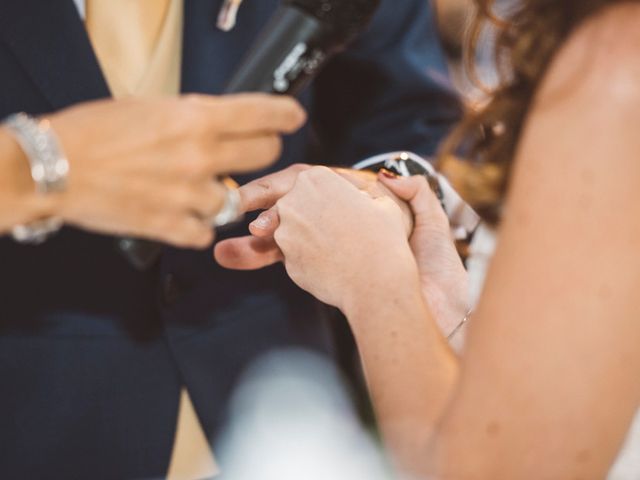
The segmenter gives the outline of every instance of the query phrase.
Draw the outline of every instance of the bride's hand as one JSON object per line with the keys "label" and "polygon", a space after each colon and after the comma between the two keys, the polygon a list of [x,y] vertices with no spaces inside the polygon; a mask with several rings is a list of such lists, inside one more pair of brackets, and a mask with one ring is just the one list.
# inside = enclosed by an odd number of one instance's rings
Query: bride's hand
{"label": "bride's hand", "polygon": [[414,230],[409,242],[418,265],[423,294],[444,335],[449,335],[457,327],[468,312],[470,307],[468,276],[452,238],[449,221],[438,199],[424,177],[399,178],[380,173],[379,180],[396,195],[410,204],[414,215]]}
{"label": "bride's hand", "polygon": [[359,189],[335,172],[325,167],[314,167],[300,174],[293,189],[277,203],[276,207],[280,220],[280,225],[275,234],[275,240],[284,254],[286,268],[293,281],[325,303],[338,307],[346,313],[357,308],[361,302],[368,302],[375,298],[384,298],[389,287],[398,285],[402,288],[419,288],[419,278],[416,264],[409,246],[404,215],[398,204],[386,195],[375,198]]}
{"label": "bride's hand", "polygon": [[[239,191],[242,201],[243,210],[247,212],[263,210],[256,220],[249,225],[251,235],[223,240],[216,245],[214,252],[215,259],[223,267],[236,270],[257,270],[283,261],[283,255],[273,239],[274,234],[279,226],[279,218],[275,206],[278,200],[289,193],[296,183],[298,175],[314,167],[310,165],[297,164],[277,172],[255,180],[241,187]],[[403,212],[407,236],[413,231],[413,214],[407,203],[393,195],[384,185],[379,182],[376,174],[371,172],[334,168],[332,170],[347,180],[360,190],[367,193],[372,197],[389,196],[396,202]]]}

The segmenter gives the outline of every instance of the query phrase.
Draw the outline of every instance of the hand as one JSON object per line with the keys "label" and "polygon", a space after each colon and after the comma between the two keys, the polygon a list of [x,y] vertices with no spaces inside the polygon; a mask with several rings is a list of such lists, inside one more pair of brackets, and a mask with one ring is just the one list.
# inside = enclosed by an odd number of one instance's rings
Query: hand
{"label": "hand", "polygon": [[384,290],[391,284],[418,285],[417,268],[408,244],[406,219],[397,202],[385,195],[373,198],[367,193],[360,190],[341,175],[325,167],[313,167],[299,174],[291,191],[277,202],[276,208],[281,222],[275,234],[275,241],[284,254],[286,268],[293,281],[325,303],[335,306],[346,312],[356,307],[358,303],[379,295],[384,295]]}
{"label": "hand", "polygon": [[70,177],[67,191],[57,197],[50,213],[71,224],[94,231],[150,238],[182,247],[205,247],[212,242],[214,236],[209,220],[220,210],[225,191],[216,179],[221,175],[263,168],[278,158],[281,150],[280,134],[293,132],[303,124],[305,114],[294,100],[257,95],[213,97],[191,95],[186,97],[150,100],[132,99],[117,101],[102,101],[75,107],[49,117],[70,161]]}
{"label": "hand", "polygon": [[468,275],[454,244],[448,219],[438,199],[424,177],[401,178],[379,174],[380,181],[402,200],[409,202],[413,212],[415,224],[410,240],[410,244],[419,268],[423,294],[444,335],[448,336],[460,323],[470,310]]}
{"label": "hand", "polygon": [[[240,188],[244,211],[265,210],[250,226],[251,236],[231,239],[219,243],[215,249],[215,258],[223,267],[239,270],[253,270],[263,268],[282,261],[284,257],[273,237],[279,225],[279,218],[274,205],[293,188],[300,174],[311,169],[310,165],[298,164],[276,173],[256,180]],[[357,188],[375,198],[386,196],[395,201],[402,211],[407,237],[413,228],[413,216],[406,202],[401,200],[379,181],[376,175],[370,172],[344,169],[333,170]]]}

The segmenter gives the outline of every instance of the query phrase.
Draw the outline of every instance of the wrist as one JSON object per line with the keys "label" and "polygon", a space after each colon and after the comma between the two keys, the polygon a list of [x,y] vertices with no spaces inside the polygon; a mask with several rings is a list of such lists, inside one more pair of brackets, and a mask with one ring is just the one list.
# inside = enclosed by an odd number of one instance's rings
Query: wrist
{"label": "wrist", "polygon": [[444,336],[448,336],[458,327],[460,323],[468,314],[471,309],[471,303],[468,298],[468,290],[466,284],[458,286],[458,285],[443,290],[435,286],[429,285],[427,282],[423,283],[422,292],[426,302],[436,322]]}
{"label": "wrist", "polygon": [[[17,113],[3,120],[2,125],[16,143],[7,143],[7,148],[14,151],[8,157],[14,161],[9,163],[8,170],[13,171],[14,183],[3,216],[3,228],[10,227],[13,239],[19,243],[38,244],[43,242],[63,227],[63,220],[53,215],[55,211],[56,196],[66,190],[69,167],[68,161],[61,148],[57,137],[51,128],[49,121],[34,118],[24,113]],[[29,167],[29,171],[33,184],[33,189],[27,189],[24,171],[24,162],[18,163],[25,159]],[[14,149],[17,143],[19,150]],[[12,205],[16,211],[11,211]]]}
{"label": "wrist", "polygon": [[367,328],[371,327],[371,320],[377,318],[383,318],[397,309],[405,309],[423,302],[418,271],[414,262],[395,261],[399,258],[391,255],[378,271],[368,276],[368,281],[358,289],[351,289],[344,301],[342,311],[349,320],[354,331],[358,331],[361,327]]}
{"label": "wrist", "polygon": [[386,351],[392,345],[397,345],[397,341],[404,342],[407,338],[414,339],[420,338],[426,346],[433,341],[438,341],[442,339],[439,331],[431,319],[429,310],[424,301],[419,288],[414,285],[382,293],[374,299],[351,310],[347,316],[358,349],[363,354],[382,351]]}
{"label": "wrist", "polygon": [[27,223],[42,218],[50,217],[55,214],[57,200],[56,196],[41,195],[37,191],[31,173],[28,158],[13,135],[4,128],[0,128],[0,159],[4,165],[2,177],[2,190],[8,195],[7,204],[15,207],[14,214],[18,223]]}

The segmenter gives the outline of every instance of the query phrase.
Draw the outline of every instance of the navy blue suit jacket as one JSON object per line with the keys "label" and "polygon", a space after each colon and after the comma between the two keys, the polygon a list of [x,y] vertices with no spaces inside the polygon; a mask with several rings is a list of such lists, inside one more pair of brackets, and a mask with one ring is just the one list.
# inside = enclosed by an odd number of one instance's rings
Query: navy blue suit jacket
{"label": "navy blue suit jacket", "polygon": [[[59,478],[158,478],[166,472],[173,440],[180,388],[187,386],[207,435],[213,437],[224,422],[226,400],[244,369],[262,353],[277,347],[303,346],[334,354],[334,338],[319,305],[292,285],[280,266],[253,273],[225,272],[213,262],[210,251],[198,252],[167,248],[159,264],[149,272],[135,271],[114,248],[114,239],[68,228],[42,246],[20,246],[5,238],[0,240],[0,475],[4,479]],[[384,0],[372,27],[350,50],[335,58],[302,99],[312,118],[306,129],[287,139],[284,154],[272,171],[297,162],[350,164],[369,155],[403,148],[429,154],[460,114],[459,106],[447,83],[446,70],[427,0]],[[76,103],[110,96],[73,0],[1,0],[0,5],[0,117],[22,110],[35,115],[58,110]],[[215,28],[215,19],[223,0],[185,0],[185,16],[182,91],[218,94],[277,5],[278,0],[246,0],[235,31],[224,33]]]}

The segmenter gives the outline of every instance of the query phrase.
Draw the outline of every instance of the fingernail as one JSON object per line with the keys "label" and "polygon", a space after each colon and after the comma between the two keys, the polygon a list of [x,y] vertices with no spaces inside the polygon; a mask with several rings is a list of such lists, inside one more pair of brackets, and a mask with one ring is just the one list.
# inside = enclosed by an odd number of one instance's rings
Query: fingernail
{"label": "fingernail", "polygon": [[269,216],[265,214],[261,214],[258,218],[251,223],[251,225],[260,229],[267,229],[269,228],[271,224],[271,220]]}
{"label": "fingernail", "polygon": [[381,174],[386,178],[395,180],[396,179],[400,178],[399,175],[398,175],[391,171],[383,168],[378,172]]}

